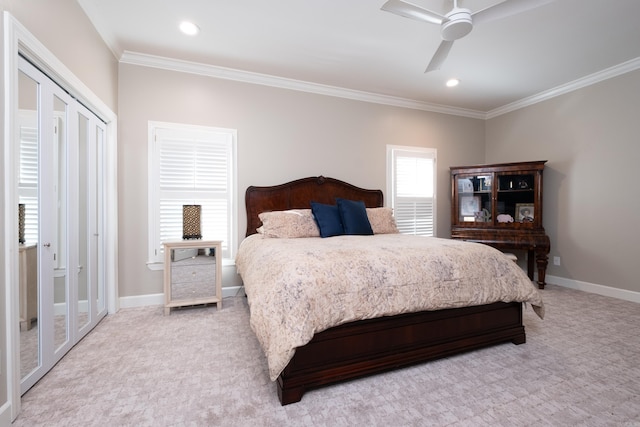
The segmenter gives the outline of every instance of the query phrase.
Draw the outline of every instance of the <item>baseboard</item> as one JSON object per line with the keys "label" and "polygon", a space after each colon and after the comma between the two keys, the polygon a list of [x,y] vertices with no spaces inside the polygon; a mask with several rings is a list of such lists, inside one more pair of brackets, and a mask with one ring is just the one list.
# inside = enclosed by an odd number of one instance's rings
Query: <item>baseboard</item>
{"label": "baseboard", "polygon": [[123,297],[119,297],[119,308],[131,308],[148,306],[159,305],[164,305],[164,296],[163,292],[158,294],[152,294]]}
{"label": "baseboard", "polygon": [[11,403],[9,402],[4,402],[6,403],[1,406],[0,407],[0,426],[10,426],[11,424]]}
{"label": "baseboard", "polygon": [[[578,290],[633,302],[640,303],[640,292],[637,292],[574,280],[551,275],[546,275],[546,281],[547,283]],[[158,305],[164,305],[164,293],[152,294],[124,297],[119,298],[120,308],[131,308]],[[233,296],[244,295],[244,290],[243,286],[235,286],[231,287],[226,287],[222,288],[223,298]]]}
{"label": "baseboard", "polygon": [[[124,297],[119,297],[120,308],[131,308],[148,306],[159,305],[164,305],[164,296],[163,292],[158,294],[152,294]],[[234,286],[230,287],[222,287],[222,294],[223,298],[244,295],[244,286]]]}
{"label": "baseboard", "polygon": [[569,288],[619,299],[633,302],[640,303],[640,292],[631,291],[617,288],[580,281],[550,275],[546,275],[546,281],[547,283]]}

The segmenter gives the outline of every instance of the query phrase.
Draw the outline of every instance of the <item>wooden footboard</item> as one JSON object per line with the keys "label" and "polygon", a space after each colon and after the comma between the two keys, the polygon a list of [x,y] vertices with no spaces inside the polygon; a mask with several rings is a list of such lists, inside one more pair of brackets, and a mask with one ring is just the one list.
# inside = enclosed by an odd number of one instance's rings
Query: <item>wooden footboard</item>
{"label": "wooden footboard", "polygon": [[429,311],[354,322],[330,329],[315,335],[311,342],[297,349],[293,358],[277,380],[278,395],[282,405],[300,401],[305,390],[391,369],[451,355],[507,341],[522,345],[526,340],[522,318],[522,303],[498,303],[487,305],[436,311]]}

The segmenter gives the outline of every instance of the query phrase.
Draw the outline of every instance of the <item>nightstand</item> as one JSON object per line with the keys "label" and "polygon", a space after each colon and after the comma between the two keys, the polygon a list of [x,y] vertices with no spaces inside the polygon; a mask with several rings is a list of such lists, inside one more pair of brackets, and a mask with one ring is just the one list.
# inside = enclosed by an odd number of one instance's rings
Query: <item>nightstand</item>
{"label": "nightstand", "polygon": [[222,247],[221,241],[205,240],[176,240],[163,243],[165,253],[164,274],[165,315],[169,315],[172,308],[186,306],[216,303],[218,311],[222,307],[221,272]]}

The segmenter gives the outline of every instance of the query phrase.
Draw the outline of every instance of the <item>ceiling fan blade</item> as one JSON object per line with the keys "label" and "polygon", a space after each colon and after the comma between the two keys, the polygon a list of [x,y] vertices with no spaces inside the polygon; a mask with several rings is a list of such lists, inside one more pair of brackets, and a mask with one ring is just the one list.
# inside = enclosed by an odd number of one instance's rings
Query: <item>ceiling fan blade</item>
{"label": "ceiling fan blade", "polygon": [[380,8],[382,10],[396,14],[405,17],[440,25],[446,18],[439,14],[402,0],[389,0]]}
{"label": "ceiling fan blade", "polygon": [[440,45],[432,58],[425,71],[425,73],[432,71],[439,70],[446,59],[453,45],[454,41],[442,41]]}
{"label": "ceiling fan blade", "polygon": [[528,10],[536,8],[555,0],[507,0],[471,14],[474,25],[503,18],[509,16],[524,12]]}

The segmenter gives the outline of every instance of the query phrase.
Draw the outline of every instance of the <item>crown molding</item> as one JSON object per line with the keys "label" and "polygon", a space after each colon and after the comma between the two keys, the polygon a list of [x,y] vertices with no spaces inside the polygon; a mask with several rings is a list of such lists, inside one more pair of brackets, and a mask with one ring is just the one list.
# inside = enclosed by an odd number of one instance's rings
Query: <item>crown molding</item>
{"label": "crown molding", "polygon": [[486,113],[486,119],[491,119],[510,112],[553,98],[618,76],[636,70],[640,68],[640,57],[639,57],[573,81],[522,99],[512,103],[497,108]]}
{"label": "crown molding", "polygon": [[142,66],[206,76],[216,78],[274,87],[349,99],[359,101],[420,110],[485,120],[486,113],[475,110],[458,108],[437,104],[426,103],[414,100],[320,84],[234,69],[140,53],[125,51],[120,58],[120,63]]}
{"label": "crown molding", "polygon": [[606,69],[573,81],[505,105],[486,112],[418,101],[409,99],[378,94],[286,78],[200,63],[128,51],[124,51],[120,59],[122,63],[200,75],[217,78],[293,90],[366,102],[432,112],[485,120],[491,119],[528,106],[568,93],[626,73],[640,69],[640,57]]}

